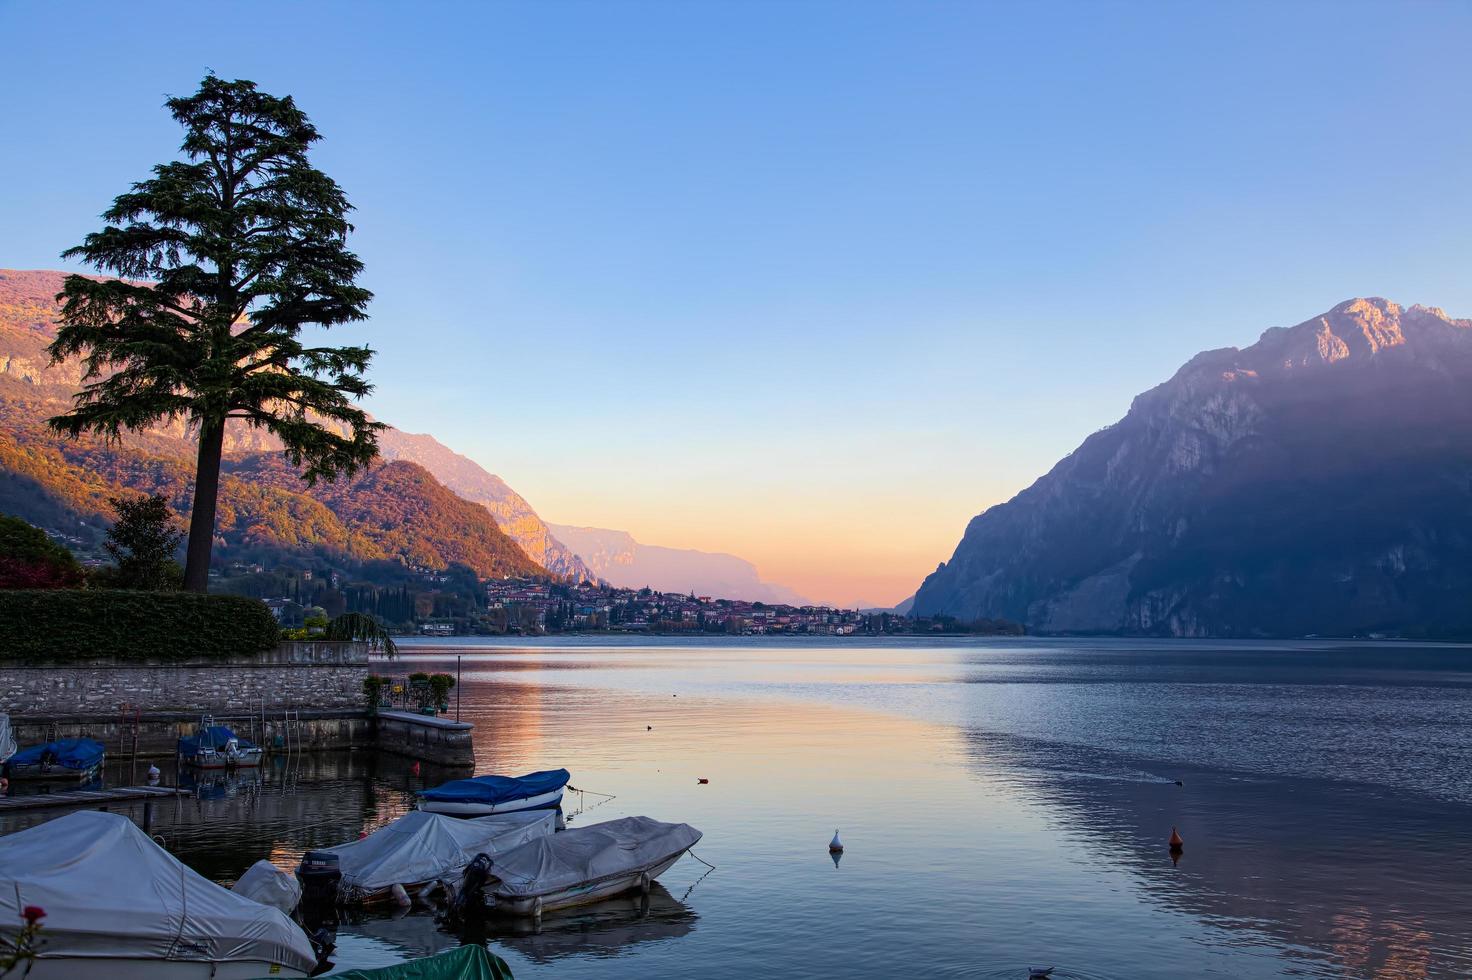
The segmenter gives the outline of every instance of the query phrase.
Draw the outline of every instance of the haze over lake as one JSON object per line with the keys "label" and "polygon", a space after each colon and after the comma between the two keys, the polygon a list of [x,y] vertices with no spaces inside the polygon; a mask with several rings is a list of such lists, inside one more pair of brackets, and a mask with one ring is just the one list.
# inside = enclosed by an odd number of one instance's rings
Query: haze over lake
{"label": "haze over lake", "polygon": [[[1472,822],[1472,760],[1463,735],[1472,719],[1468,649],[1454,646],[1028,639],[931,641],[573,640],[410,640],[392,671],[463,668],[459,712],[476,723],[477,770],[511,773],[566,765],[576,787],[616,797],[568,796],[575,825],[637,813],[694,824],[706,834],[694,851],[718,870],[686,858],[665,875],[646,914],[633,903],[546,923],[541,934],[488,936],[519,977],[969,976],[1023,978],[1026,966],[1057,964],[1056,977],[1465,976],[1472,968],[1472,860],[1462,838]],[[153,818],[175,852],[222,882],[262,856],[290,868],[305,847],[347,840],[404,812],[414,789],[445,777],[358,755],[267,768],[259,784],[211,789],[214,797]],[[380,965],[456,944],[426,915],[343,925],[338,966]],[[1187,840],[1177,865],[1165,845],[1173,825]],[[848,848],[836,865],[825,846],[837,827]]]}

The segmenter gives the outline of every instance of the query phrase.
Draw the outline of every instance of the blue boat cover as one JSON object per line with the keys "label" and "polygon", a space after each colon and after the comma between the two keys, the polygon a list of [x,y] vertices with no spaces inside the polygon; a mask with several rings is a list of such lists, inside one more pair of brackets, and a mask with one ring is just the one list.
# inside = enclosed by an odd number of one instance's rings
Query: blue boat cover
{"label": "blue boat cover", "polygon": [[237,737],[233,731],[227,727],[218,725],[198,729],[192,738],[180,739],[196,749],[214,749],[220,752],[225,748],[229,740],[233,738],[237,739],[238,746],[242,749],[255,748],[254,744],[248,739]]}
{"label": "blue boat cover", "polygon": [[105,748],[100,742],[86,738],[60,740],[20,750],[7,761],[10,766],[38,765],[49,751],[55,755],[55,763],[73,770],[82,771],[100,763],[105,755]]}
{"label": "blue boat cover", "polygon": [[419,796],[430,801],[498,804],[527,798],[561,790],[568,782],[571,774],[565,769],[536,772],[520,777],[487,775],[447,782],[441,786],[419,792]]}

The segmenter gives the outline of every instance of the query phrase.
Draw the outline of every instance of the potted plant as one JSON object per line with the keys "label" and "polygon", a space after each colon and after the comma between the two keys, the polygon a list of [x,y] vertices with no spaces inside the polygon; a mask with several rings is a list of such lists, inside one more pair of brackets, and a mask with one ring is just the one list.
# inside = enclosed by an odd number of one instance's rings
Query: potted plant
{"label": "potted plant", "polygon": [[448,697],[450,690],[455,686],[455,679],[452,675],[444,673],[435,673],[430,676],[428,681],[433,703],[437,706],[439,711],[444,712],[449,710],[449,701]]}
{"label": "potted plant", "polygon": [[418,707],[421,713],[431,715],[436,714],[434,695],[430,683],[430,675],[425,672],[417,672],[409,674],[409,696]]}
{"label": "potted plant", "polygon": [[384,692],[390,682],[388,678],[375,674],[370,674],[363,680],[363,690],[370,714],[376,714],[379,708],[386,705]]}

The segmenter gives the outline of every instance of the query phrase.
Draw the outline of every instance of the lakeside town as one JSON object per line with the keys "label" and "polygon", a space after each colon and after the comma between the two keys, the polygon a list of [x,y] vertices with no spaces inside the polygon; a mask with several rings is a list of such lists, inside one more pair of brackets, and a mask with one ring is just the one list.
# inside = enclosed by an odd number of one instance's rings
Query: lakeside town
{"label": "lakeside town", "polygon": [[932,634],[977,634],[1022,635],[1021,625],[1001,620],[962,622],[950,617],[918,618],[888,610],[843,609],[813,605],[795,606],[640,588],[618,588],[603,583],[558,581],[538,578],[487,579],[471,590],[464,576],[419,569],[412,583],[386,589],[345,582],[337,572],[283,571],[270,580],[258,565],[235,570],[245,574],[224,584],[249,591],[247,582],[271,581],[283,594],[261,595],[282,627],[295,630],[351,611],[372,615],[394,634],[440,636],[503,635],[537,636],[587,632],[670,634],[853,636]]}

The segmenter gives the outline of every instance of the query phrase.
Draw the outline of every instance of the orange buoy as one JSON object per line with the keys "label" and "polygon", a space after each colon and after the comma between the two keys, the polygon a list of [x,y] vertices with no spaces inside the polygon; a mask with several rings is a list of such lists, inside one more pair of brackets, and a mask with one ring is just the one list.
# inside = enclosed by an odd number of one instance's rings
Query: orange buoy
{"label": "orange buoy", "polygon": [[1171,852],[1182,852],[1184,843],[1183,839],[1179,834],[1177,828],[1173,826],[1171,835],[1169,839],[1169,848]]}
{"label": "orange buoy", "polygon": [[411,774],[417,776],[420,774],[420,764],[417,760],[411,764],[410,771]]}

